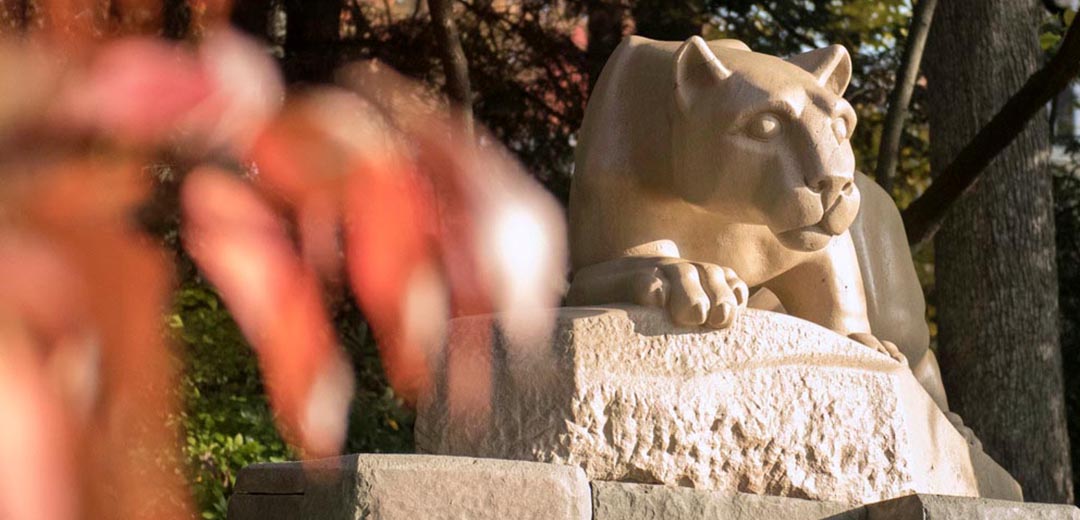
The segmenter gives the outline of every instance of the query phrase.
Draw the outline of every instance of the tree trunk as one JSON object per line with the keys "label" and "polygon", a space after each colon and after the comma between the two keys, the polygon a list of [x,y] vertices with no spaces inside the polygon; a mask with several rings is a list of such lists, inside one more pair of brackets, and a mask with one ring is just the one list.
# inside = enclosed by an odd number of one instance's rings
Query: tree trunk
{"label": "tree trunk", "polygon": [[877,181],[885,191],[891,195],[899,157],[901,140],[908,109],[918,75],[937,0],[919,0],[914,10],[910,27],[897,73],[894,87],[890,94],[889,105],[878,154],[878,162],[875,175]]}
{"label": "tree trunk", "polygon": [[1069,143],[1077,138],[1076,112],[1077,96],[1075,89],[1071,85],[1059,93],[1055,100],[1056,114],[1052,114],[1050,123],[1051,125],[1051,140],[1052,144],[1058,144]]}
{"label": "tree trunk", "polygon": [[342,0],[285,0],[286,22],[284,73],[286,80],[291,83],[326,83],[333,81],[333,74],[338,64],[339,30]]}
{"label": "tree trunk", "polygon": [[471,133],[472,125],[472,94],[467,60],[462,47],[460,36],[453,15],[453,0],[427,0],[432,21],[432,28],[439,51],[445,77],[447,95],[454,104],[464,128]]}
{"label": "tree trunk", "polygon": [[936,176],[932,185],[903,211],[902,215],[910,245],[915,246],[933,236],[955,202],[963,197],[978,181],[982,173],[1002,151],[1020,135],[1031,119],[1044,110],[1046,105],[1080,73],[1080,25],[1074,24],[1068,29],[1060,46],[1049,63],[1030,76],[1021,88],[1014,93],[997,113],[952,159],[948,166],[935,169]]}
{"label": "tree trunk", "polygon": [[[968,195],[956,202],[935,240],[935,261],[939,334],[939,356],[950,403],[982,439],[987,453],[1004,465],[1023,486],[1026,500],[1041,502],[1072,502],[1073,498],[1063,395],[1051,183],[1046,164],[1050,150],[1046,120],[1037,117],[991,164]],[[929,101],[932,170],[939,172],[1039,66],[1041,54],[1038,38],[1043,12],[1038,0],[951,0],[938,5],[924,66],[930,81]]]}

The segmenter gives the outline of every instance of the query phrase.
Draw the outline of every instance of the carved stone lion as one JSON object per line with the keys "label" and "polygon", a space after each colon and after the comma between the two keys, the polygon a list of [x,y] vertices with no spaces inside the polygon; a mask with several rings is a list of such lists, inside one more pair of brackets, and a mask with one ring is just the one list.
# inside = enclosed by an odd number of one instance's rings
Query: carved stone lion
{"label": "carved stone lion", "polygon": [[[747,304],[778,309],[836,331],[908,363],[922,385],[946,413],[948,408],[924,318],[925,304],[897,209],[888,194],[856,170],[850,139],[857,115],[842,95],[851,77],[850,56],[838,44],[784,59],[752,52],[746,45],[735,40],[667,42],[629,36],[615,51],[599,78],[581,127],[570,200],[571,246],[574,274],[568,298],[570,306],[625,302],[664,307],[676,324],[727,328]],[[976,442],[954,414],[947,414],[968,438]]]}

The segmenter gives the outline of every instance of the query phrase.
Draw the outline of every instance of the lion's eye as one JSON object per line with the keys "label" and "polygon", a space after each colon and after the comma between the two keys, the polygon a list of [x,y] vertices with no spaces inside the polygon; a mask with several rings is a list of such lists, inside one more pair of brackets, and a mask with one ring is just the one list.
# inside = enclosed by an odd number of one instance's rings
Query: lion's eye
{"label": "lion's eye", "polygon": [[832,124],[833,129],[838,141],[842,143],[850,137],[848,124],[844,118],[836,118]]}
{"label": "lion's eye", "polygon": [[749,134],[754,137],[759,139],[766,140],[770,139],[776,135],[781,131],[782,125],[780,120],[776,115],[767,113],[760,115],[749,123],[747,130]]}

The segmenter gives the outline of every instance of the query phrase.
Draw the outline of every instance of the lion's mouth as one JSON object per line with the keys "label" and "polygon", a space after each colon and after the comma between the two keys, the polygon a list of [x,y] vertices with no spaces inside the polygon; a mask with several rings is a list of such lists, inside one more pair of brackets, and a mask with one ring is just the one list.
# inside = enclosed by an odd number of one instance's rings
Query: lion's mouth
{"label": "lion's mouth", "polygon": [[828,232],[819,223],[814,225],[806,226],[783,232],[776,235],[782,245],[790,249],[802,251],[815,251],[824,248],[835,235]]}
{"label": "lion's mouth", "polygon": [[844,204],[843,198],[837,198],[835,202],[826,210],[819,222],[809,227],[819,228],[823,232],[833,236],[841,235],[850,226],[851,221],[846,214],[848,212],[840,209]]}
{"label": "lion's mouth", "polygon": [[794,250],[813,251],[824,248],[832,238],[845,232],[850,225],[852,220],[847,207],[842,199],[838,199],[822,216],[818,222],[779,233],[776,236],[784,246]]}

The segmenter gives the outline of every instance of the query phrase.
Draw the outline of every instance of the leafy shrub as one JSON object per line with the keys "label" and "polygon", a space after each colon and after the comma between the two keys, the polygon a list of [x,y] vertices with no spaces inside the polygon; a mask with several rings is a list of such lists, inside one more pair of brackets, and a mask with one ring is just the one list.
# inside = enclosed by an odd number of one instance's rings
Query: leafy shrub
{"label": "leafy shrub", "polygon": [[[213,289],[198,282],[189,282],[177,291],[168,324],[186,369],[180,387],[184,408],[179,417],[184,433],[185,443],[183,447],[197,504],[204,519],[225,519],[228,500],[240,469],[255,462],[279,462],[298,458],[297,451],[285,443],[275,429],[274,418],[266,398],[255,355]],[[356,370],[357,389],[350,413],[350,429],[345,452],[412,452],[413,416],[388,387],[366,324],[350,302],[341,306],[334,321]]]}
{"label": "leafy shrub", "polygon": [[202,285],[192,284],[183,287],[177,292],[169,325],[178,344],[182,346],[185,372],[180,385],[184,407],[180,415],[184,432],[183,452],[187,459],[196,500],[204,518],[225,518],[227,499],[240,469],[250,463],[283,461],[294,457],[294,453],[283,441],[275,429],[273,418],[258,375],[257,361],[236,325],[212,290]]}

